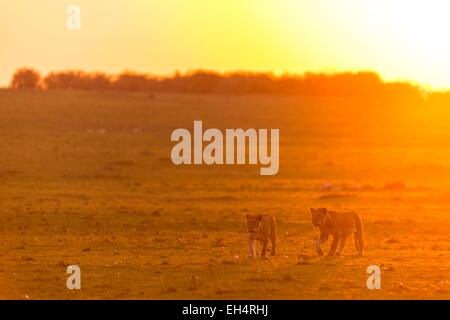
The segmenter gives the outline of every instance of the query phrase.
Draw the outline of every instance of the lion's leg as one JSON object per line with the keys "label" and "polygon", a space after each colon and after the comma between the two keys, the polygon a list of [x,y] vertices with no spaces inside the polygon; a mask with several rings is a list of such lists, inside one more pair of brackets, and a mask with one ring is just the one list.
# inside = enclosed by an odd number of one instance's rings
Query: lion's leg
{"label": "lion's leg", "polygon": [[323,254],[323,250],[321,248],[321,244],[325,243],[328,239],[328,234],[326,233],[321,233],[319,238],[320,239],[316,240],[316,250],[319,256],[322,256]]}
{"label": "lion's leg", "polygon": [[254,257],[255,255],[255,241],[253,239],[249,238],[249,257]]}
{"label": "lion's leg", "polygon": [[338,249],[337,251],[337,255],[340,256],[343,252],[345,245],[347,237],[346,236],[342,236],[340,240],[340,244]]}
{"label": "lion's leg", "polygon": [[355,234],[354,232],[355,244],[355,245],[359,255],[363,255],[363,247],[364,247],[363,243],[362,234],[357,232]]}
{"label": "lion's leg", "polygon": [[336,250],[340,237],[338,236],[333,236],[333,240],[331,245],[329,255],[332,256],[336,254]]}
{"label": "lion's leg", "polygon": [[276,253],[276,239],[275,235],[272,235],[271,238],[272,247],[271,250],[271,254],[273,257]]}
{"label": "lion's leg", "polygon": [[261,251],[261,258],[265,258],[267,250],[268,244],[268,238],[261,241],[262,246]]}

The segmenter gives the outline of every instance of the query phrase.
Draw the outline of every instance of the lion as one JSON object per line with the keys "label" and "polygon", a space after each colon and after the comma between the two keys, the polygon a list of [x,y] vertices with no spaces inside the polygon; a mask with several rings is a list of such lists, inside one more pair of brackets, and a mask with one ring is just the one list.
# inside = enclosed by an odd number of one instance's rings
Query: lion
{"label": "lion", "polygon": [[341,256],[343,252],[346,240],[351,234],[354,234],[355,241],[355,245],[359,255],[363,254],[364,247],[363,234],[363,225],[360,216],[354,212],[338,212],[330,210],[326,208],[316,208],[318,209],[311,208],[312,222],[314,226],[320,229],[320,234],[319,238],[316,242],[316,250],[320,257],[324,254],[320,245],[327,241],[329,235],[333,235],[333,240],[330,249],[329,255],[331,256],[336,255]]}
{"label": "lion", "polygon": [[255,249],[254,242],[255,240],[259,241],[262,245],[261,254],[261,258],[265,258],[269,240],[269,238],[272,244],[271,250],[271,254],[273,257],[276,253],[276,225],[275,220],[273,216],[268,214],[259,214],[257,215],[247,214],[246,217],[248,231],[249,247],[249,257],[255,257]]}

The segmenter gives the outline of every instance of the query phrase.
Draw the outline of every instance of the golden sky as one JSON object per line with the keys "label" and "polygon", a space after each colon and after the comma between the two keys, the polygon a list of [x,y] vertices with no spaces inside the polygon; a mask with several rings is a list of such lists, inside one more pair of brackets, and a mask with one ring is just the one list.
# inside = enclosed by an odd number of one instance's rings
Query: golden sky
{"label": "golden sky", "polygon": [[[255,0],[18,0],[12,1],[0,0],[0,85],[7,84],[14,70],[21,66],[31,66],[46,74],[49,70],[74,69],[98,70],[116,73],[125,69],[160,74],[169,74],[176,70],[185,71],[200,68],[222,71],[246,70],[300,73],[307,71],[319,71],[376,70],[387,80],[409,80],[437,88],[450,88],[450,18],[450,1],[446,0]],[[66,26],[66,9],[71,3],[81,6],[81,30],[68,30]]]}

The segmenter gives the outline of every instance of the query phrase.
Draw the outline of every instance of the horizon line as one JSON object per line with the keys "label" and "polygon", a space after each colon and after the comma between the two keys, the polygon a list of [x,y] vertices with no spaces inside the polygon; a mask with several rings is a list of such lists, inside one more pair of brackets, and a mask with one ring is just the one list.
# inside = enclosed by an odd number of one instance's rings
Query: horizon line
{"label": "horizon line", "polygon": [[223,70],[217,70],[206,68],[192,68],[182,71],[179,69],[175,69],[171,72],[163,73],[158,74],[146,71],[139,71],[132,69],[125,68],[119,72],[109,72],[96,69],[68,68],[56,70],[51,70],[45,73],[34,67],[26,66],[22,66],[15,69],[14,73],[11,75],[8,83],[0,84],[0,89],[6,89],[11,88],[11,82],[15,73],[19,70],[24,69],[30,69],[38,72],[42,79],[53,73],[76,72],[83,73],[87,75],[104,75],[113,80],[121,75],[132,75],[145,76],[152,79],[161,80],[172,79],[176,77],[186,77],[201,73],[215,75],[222,77],[237,75],[252,76],[252,75],[261,76],[266,76],[272,80],[287,78],[304,78],[310,75],[316,75],[331,76],[349,74],[353,75],[364,74],[375,74],[383,84],[394,84],[398,83],[407,84],[425,93],[445,93],[450,92],[450,86],[440,87],[434,87],[425,83],[411,79],[393,79],[387,80],[377,71],[369,69],[330,71],[314,71],[292,72],[287,71],[281,72],[270,70],[263,71],[243,69]]}

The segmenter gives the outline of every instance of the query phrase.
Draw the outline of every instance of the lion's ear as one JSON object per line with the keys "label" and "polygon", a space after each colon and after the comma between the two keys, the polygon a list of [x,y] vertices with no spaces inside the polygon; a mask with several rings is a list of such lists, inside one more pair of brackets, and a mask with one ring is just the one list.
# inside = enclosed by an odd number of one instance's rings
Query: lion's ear
{"label": "lion's ear", "polygon": [[316,211],[316,209],[312,208],[310,208],[311,213],[314,214]]}
{"label": "lion's ear", "polygon": [[258,221],[261,221],[262,220],[262,216],[263,215],[259,214],[257,216]]}
{"label": "lion's ear", "polygon": [[248,220],[248,219],[250,215],[248,214],[245,215],[245,216],[247,220]]}

